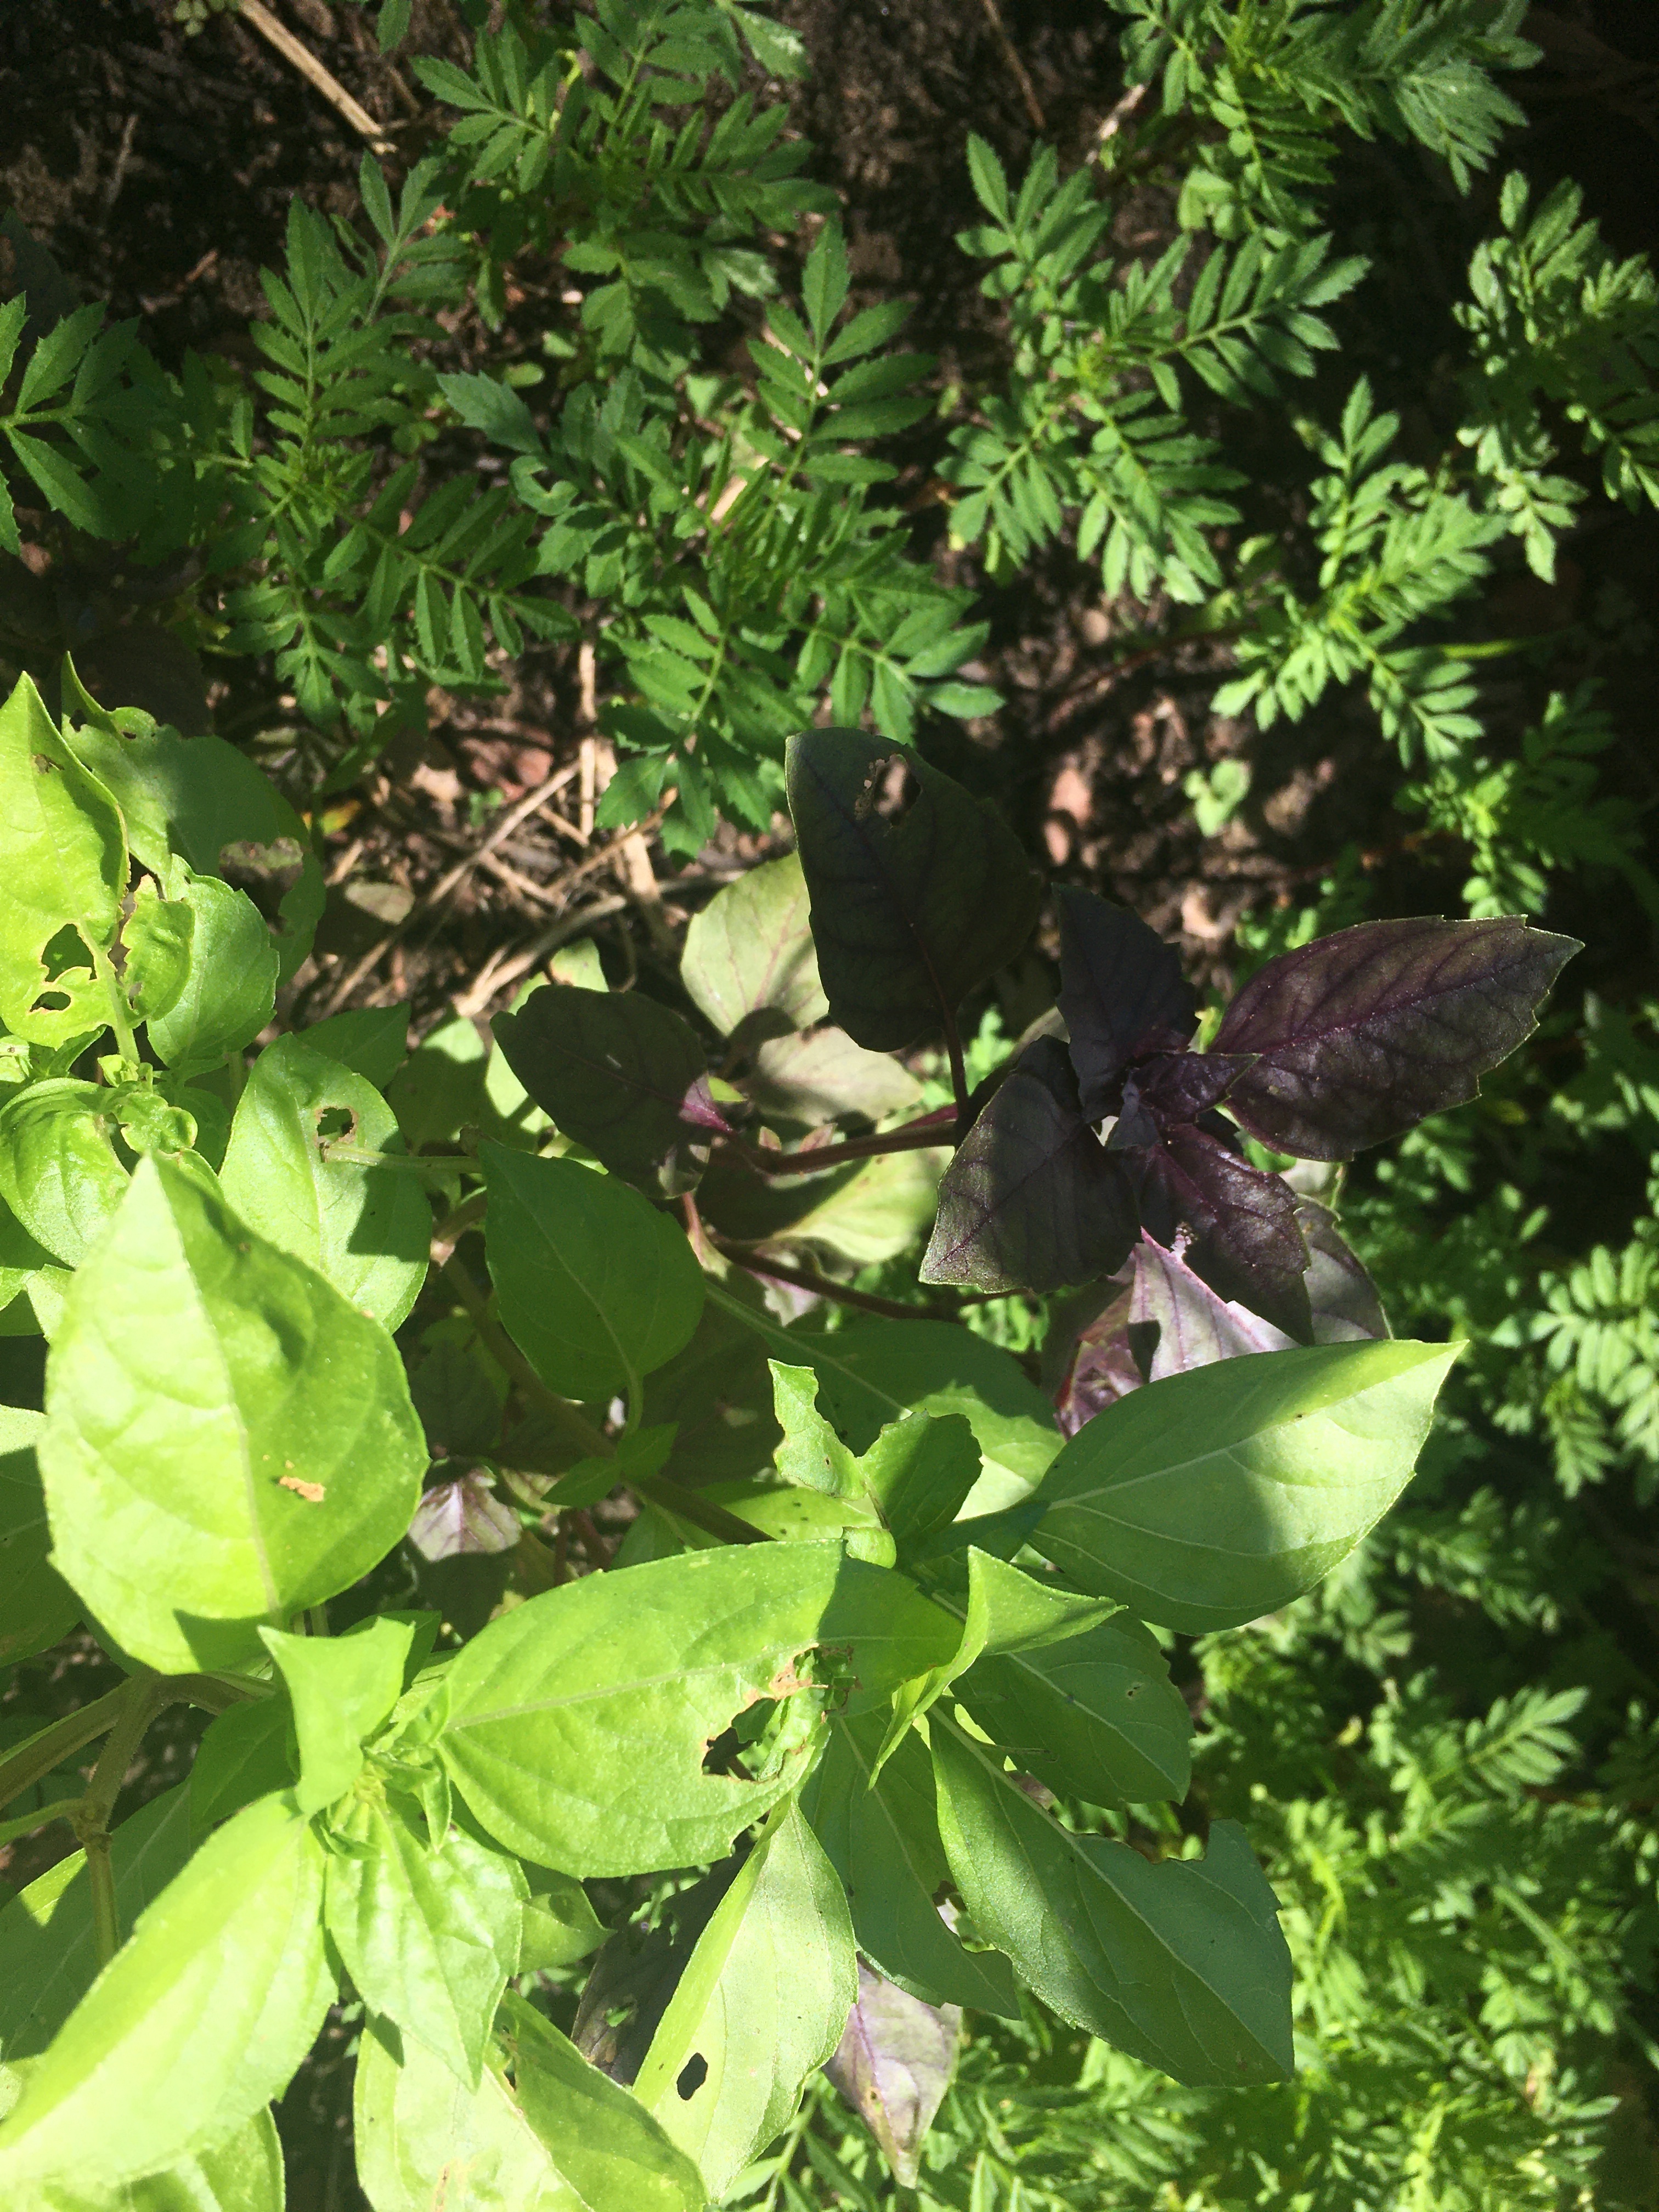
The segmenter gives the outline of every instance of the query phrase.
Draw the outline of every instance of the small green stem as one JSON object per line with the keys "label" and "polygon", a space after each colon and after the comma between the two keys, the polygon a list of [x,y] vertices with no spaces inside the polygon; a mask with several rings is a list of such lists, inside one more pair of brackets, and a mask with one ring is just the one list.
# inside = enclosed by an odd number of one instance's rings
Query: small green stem
{"label": "small green stem", "polygon": [[764,1533],[719,1504],[662,1476],[633,1478],[629,1484],[642,1499],[728,1543],[751,1543],[774,1540]]}
{"label": "small green stem", "polygon": [[425,1157],[388,1153],[343,1139],[322,1139],[318,1141],[319,1156],[325,1164],[337,1163],[386,1168],[446,1180],[459,1170],[479,1171],[477,1160],[466,1154]]}
{"label": "small green stem", "polygon": [[85,1853],[100,1965],[108,1965],[119,1948],[120,1936],[108,1824],[113,1806],[141,1741],[158,1712],[173,1699],[171,1687],[163,1678],[146,1673],[134,1675],[118,1693],[123,1705],[73,1817],[74,1830]]}
{"label": "small green stem", "polygon": [[127,1686],[124,1686],[38,1733],[0,1763],[0,1806],[3,1806],[72,1758],[75,1753],[115,1726],[125,1709]]}
{"label": "small green stem", "polygon": [[57,1801],[5,1823],[0,1823],[0,1844],[7,1844],[34,1832],[58,1819],[71,1820],[78,1812],[82,1802],[78,1797]]}

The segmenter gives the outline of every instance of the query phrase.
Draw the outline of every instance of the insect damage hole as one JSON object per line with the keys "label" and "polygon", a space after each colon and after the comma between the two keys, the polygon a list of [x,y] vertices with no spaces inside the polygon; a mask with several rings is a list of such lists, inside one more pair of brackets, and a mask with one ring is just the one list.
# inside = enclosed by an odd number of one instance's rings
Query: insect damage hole
{"label": "insect damage hole", "polygon": [[921,787],[908,757],[900,751],[872,763],[862,790],[854,806],[854,818],[862,822],[874,816],[891,824],[901,821],[921,795]]}
{"label": "insect damage hole", "polygon": [[682,2100],[690,2100],[707,2080],[708,2070],[708,2063],[702,2053],[694,2053],[680,2071],[676,2081],[677,2093]]}

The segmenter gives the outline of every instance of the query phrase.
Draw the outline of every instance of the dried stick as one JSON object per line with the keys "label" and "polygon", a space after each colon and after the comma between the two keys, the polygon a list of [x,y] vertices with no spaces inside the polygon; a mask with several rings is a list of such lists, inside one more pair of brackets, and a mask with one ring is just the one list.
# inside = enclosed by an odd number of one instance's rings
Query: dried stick
{"label": "dried stick", "polygon": [[310,51],[258,0],[240,0],[239,16],[259,33],[317,90],[368,143],[376,155],[390,155],[397,150],[380,126]]}
{"label": "dried stick", "polygon": [[1003,23],[996,0],[982,0],[983,9],[1008,67],[1018,86],[1028,116],[1037,131],[1046,131],[1046,120],[1030,78]]}

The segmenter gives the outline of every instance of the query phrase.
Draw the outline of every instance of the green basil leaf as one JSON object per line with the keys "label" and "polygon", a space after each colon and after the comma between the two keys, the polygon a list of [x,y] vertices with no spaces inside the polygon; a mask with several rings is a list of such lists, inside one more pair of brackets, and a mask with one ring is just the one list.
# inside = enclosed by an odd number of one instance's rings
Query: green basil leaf
{"label": "green basil leaf", "polygon": [[1020,2016],[1012,1970],[1000,1952],[969,1952],[947,1926],[933,1901],[949,1872],[939,1834],[931,1765],[920,1737],[909,1731],[877,1774],[885,1717],[832,1720],[824,1752],[801,1792],[801,1806],[847,1891],[858,1948],[890,1979],[927,2002],[970,2006],[1013,2020]]}
{"label": "green basil leaf", "polygon": [[634,2097],[588,2063],[563,2035],[522,1999],[509,1993],[504,2007],[515,2048],[515,2090],[527,2118],[571,2189],[571,2207],[592,2207],[599,2212],[705,2212],[707,2198],[696,2168]]}
{"label": "green basil leaf", "polygon": [[267,883],[278,913],[268,933],[277,951],[282,980],[290,977],[307,954],[326,896],[321,867],[301,817],[246,754],[215,734],[185,738],[139,714],[124,712],[120,724],[87,694],[66,662],[62,684],[67,714],[78,718],[65,733],[76,755],[112,795],[119,807],[134,857],[176,896],[168,879],[168,861],[181,859],[197,876],[222,876],[233,867],[240,878]]}
{"label": "green basil leaf", "polygon": [[234,1665],[259,1656],[258,1623],[278,1625],[350,1585],[400,1540],[417,1500],[427,1455],[393,1340],[311,1269],[250,1232],[212,1189],[176,1164],[143,1160],[94,1263],[76,1274],[47,1367],[47,1425],[39,1447],[58,1570],[129,1654],[166,1674]]}
{"label": "green basil leaf", "polygon": [[407,1662],[415,1632],[412,1620],[380,1616],[362,1622],[338,1637],[296,1636],[265,1627],[259,1632],[289,1688],[301,1771],[295,1795],[301,1810],[311,1814],[333,1803],[350,1789],[363,1765],[363,1746],[381,1729],[403,1692]]}
{"label": "green basil leaf", "polygon": [[24,675],[0,709],[0,1022],[15,1036],[52,1048],[96,1034],[108,1025],[117,990],[106,958],[119,926],[128,875],[126,840],[120,809],[112,794],[66,745],[30,678]]}
{"label": "green basil leaf", "polygon": [[975,1742],[935,1716],[931,1729],[941,1833],[954,1878],[978,1931],[1005,1950],[1038,1996],[1063,2016],[1182,2082],[1243,2087],[1285,2079],[1292,2072],[1290,1954],[1276,1918],[1277,1901],[1236,1823],[1213,1823],[1205,1859],[1149,1862],[1125,1843],[1074,1833],[1048,1817],[1002,1769],[1001,1753]]}
{"label": "green basil leaf", "polygon": [[471,1019],[459,1016],[428,1034],[387,1087],[387,1100],[411,1152],[453,1141],[465,1125],[477,1122],[483,1115],[488,1048]]}
{"label": "green basil leaf", "polygon": [[286,2198],[282,2147],[273,2115],[268,2107],[222,2142],[204,2148],[163,2172],[106,2189],[69,2182],[49,2182],[9,2207],[9,2212],[283,2212]]}
{"label": "green basil leaf", "polygon": [[517,1862],[455,1831],[435,1844],[423,1842],[385,1798],[368,1802],[344,1831],[351,1849],[337,1851],[328,1861],[325,1923],[350,1978],[371,2010],[393,2021],[404,2036],[423,2042],[468,2088],[479,2089],[486,2048],[507,1978],[518,1972],[526,1881]]}
{"label": "green basil leaf", "polygon": [[862,1115],[874,1123],[892,1114],[911,1110],[921,1101],[922,1086],[902,1062],[888,1055],[868,1052],[838,1029],[828,1025],[808,1034],[771,1039],[760,1043],[742,1087],[756,1108],[763,1115],[810,1127],[852,1115]]}
{"label": "green basil leaf", "polygon": [[51,1539],[35,1447],[45,1420],[41,1413],[0,1406],[0,1664],[7,1665],[54,1646],[81,1618],[80,1602],[48,1562]]}
{"label": "green basil leaf", "polygon": [[[0,1911],[0,2045],[8,2062],[40,2053],[46,2047],[99,1976],[100,1964],[85,1854],[76,1850],[30,1884]],[[129,1928],[184,1868],[190,1852],[190,1808],[188,1790],[176,1786],[157,1796],[112,1832],[111,1852],[118,1924]]]}
{"label": "green basil leaf", "polygon": [[874,1699],[956,1648],[954,1625],[902,1577],[843,1556],[838,1545],[782,1544],[716,1548],[592,1577],[535,1597],[488,1625],[448,1668],[449,1713],[438,1742],[442,1757],[479,1822],[524,1857],[577,1875],[628,1874],[713,1861],[726,1855],[733,1837],[795,1785],[803,1750],[763,1780],[704,1772],[704,1750],[737,1713],[760,1698],[787,1696],[799,1685],[794,1662],[817,1645],[846,1649],[860,1686],[853,1698]]}
{"label": "green basil leaf", "polygon": [[318,2033],[337,1987],[325,1960],[321,1917],[324,1851],[290,1797],[251,1805],[211,1838],[140,1918],[131,1937],[48,2047],[0,2130],[0,2166],[11,2189],[61,2178],[78,2185],[119,2183],[173,2164],[198,2146],[241,2125],[284,2088]]}
{"label": "green basil leaf", "polygon": [[836,2049],[859,1988],[853,1931],[842,1886],[811,1830],[793,1805],[753,1849],[705,1928],[664,2014],[634,2084],[634,2094],[697,2166],[712,2199],[724,2197],[735,2176],[776,2136],[795,2112],[804,2082]]}
{"label": "green basil leaf", "polygon": [[1383,1340],[1293,1349],[1221,1362],[1153,1382],[1109,1405],[1066,1444],[1042,1486],[1049,1507],[1030,1542],[1083,1588],[1117,1599],[1142,1618],[1193,1633],[1235,1626],[1273,1611],[1313,1587],[1353,1548],[1404,1489],[1430,1425],[1436,1394],[1458,1346]]}
{"label": "green basil leaf", "polygon": [[189,1785],[191,1833],[198,1843],[216,1825],[260,1797],[292,1787],[295,1767],[290,1752],[295,1716],[288,1696],[279,1693],[240,1702],[215,1719],[205,1731],[191,1766]]}
{"label": "green basil leaf", "polygon": [[402,1152],[397,1122],[386,1103],[367,1080],[295,1036],[274,1042],[258,1057],[237,1106],[221,1178],[227,1197],[252,1230],[318,1268],[354,1306],[394,1330],[408,1315],[426,1279],[432,1231],[432,1209],[418,1176],[404,1169],[326,1158],[320,1146],[331,1134],[371,1152]]}
{"label": "green basil leaf", "polygon": [[80,1266],[127,1195],[128,1176],[114,1151],[115,1097],[107,1087],[65,1078],[34,1082],[0,1107],[0,1195],[25,1231],[51,1256],[72,1268]]}
{"label": "green basil leaf", "polygon": [[272,1018],[280,973],[279,956],[262,915],[248,895],[211,875],[197,875],[183,862],[174,862],[165,878],[171,897],[188,908],[192,917],[190,963],[181,990],[165,1015],[149,1023],[148,1039],[164,1064],[181,1079],[211,1072],[258,1035]]}
{"label": "green basil leaf", "polygon": [[704,1304],[703,1275],[683,1229],[629,1185],[564,1159],[538,1159],[490,1142],[479,1148],[489,1199],[485,1230],[488,1260],[504,1323],[544,1382],[556,1390],[585,1401],[625,1394],[636,1403],[641,1378],[683,1350],[696,1330]]}
{"label": "green basil leaf", "polygon": [[179,1000],[189,976],[195,915],[188,902],[162,897],[147,876],[138,884],[132,911],[122,931],[125,957],[121,985],[134,1020],[146,1023],[167,1013]]}
{"label": "green basil leaf", "polygon": [[578,2212],[580,2204],[507,2082],[492,2064],[485,2067],[477,2090],[471,2090],[422,2044],[399,2035],[392,2023],[370,2020],[358,2045],[354,2105],[357,2179],[374,2212]]}
{"label": "green basil leaf", "polygon": [[723,1035],[730,1035],[745,1018],[768,1009],[781,1017],[778,1030],[810,1029],[829,1014],[809,924],[807,887],[798,854],[791,854],[749,870],[717,892],[688,927],[680,966],[681,980],[694,1003]]}
{"label": "green basil leaf", "polygon": [[608,1931],[595,1912],[585,1890],[574,1878],[532,1868],[531,1893],[525,1905],[520,1971],[525,1972],[570,1965],[589,1955],[605,1941]]}
{"label": "green basil leaf", "polygon": [[383,1096],[407,1056],[410,1009],[405,1003],[386,1007],[351,1009],[307,1026],[303,1040],[307,1048],[340,1063],[374,1086]]}

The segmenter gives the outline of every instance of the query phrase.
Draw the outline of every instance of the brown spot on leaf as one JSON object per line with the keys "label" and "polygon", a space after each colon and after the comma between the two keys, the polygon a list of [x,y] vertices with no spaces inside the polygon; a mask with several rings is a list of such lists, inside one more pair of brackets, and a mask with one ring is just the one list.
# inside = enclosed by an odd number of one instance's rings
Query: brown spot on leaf
{"label": "brown spot on leaf", "polygon": [[294,1492],[308,1504],[321,1504],[326,1495],[325,1486],[289,1474],[285,1474],[278,1478],[279,1486]]}

